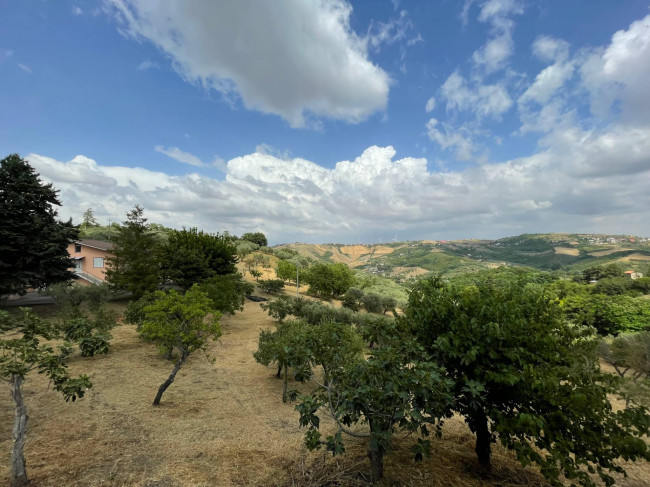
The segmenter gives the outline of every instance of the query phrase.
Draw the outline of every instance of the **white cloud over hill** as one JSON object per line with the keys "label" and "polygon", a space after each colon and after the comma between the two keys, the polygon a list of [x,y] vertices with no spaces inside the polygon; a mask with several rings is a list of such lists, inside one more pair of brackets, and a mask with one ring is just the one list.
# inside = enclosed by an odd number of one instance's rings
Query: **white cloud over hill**
{"label": "white cloud over hill", "polygon": [[370,147],[354,160],[338,162],[332,170],[303,159],[284,159],[258,152],[229,160],[225,180],[194,174],[173,176],[140,168],[102,165],[81,155],[65,162],[34,154],[26,157],[42,177],[61,190],[62,217],[73,216],[78,221],[85,208],[93,207],[99,218],[122,216],[138,202],[152,221],[175,227],[196,226],[212,231],[229,231],[236,234],[261,229],[274,241],[356,241],[358,236],[367,241],[390,238],[397,232],[401,238],[495,237],[527,231],[545,231],[556,230],[624,232],[649,227],[650,194],[647,189],[650,176],[650,129],[629,131],[622,129],[600,134],[573,130],[548,137],[542,151],[529,157],[496,164],[488,164],[457,171],[433,171],[424,158],[395,159],[396,151],[391,147]]}

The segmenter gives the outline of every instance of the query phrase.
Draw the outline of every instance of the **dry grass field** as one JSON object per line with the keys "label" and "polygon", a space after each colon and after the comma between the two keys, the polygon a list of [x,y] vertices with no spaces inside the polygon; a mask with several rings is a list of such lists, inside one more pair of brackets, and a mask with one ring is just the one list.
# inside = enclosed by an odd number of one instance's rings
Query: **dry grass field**
{"label": "dry grass field", "polygon": [[[50,389],[42,376],[30,375],[23,389],[30,417],[26,450],[28,473],[37,487],[86,486],[125,487],[272,486],[342,486],[365,485],[368,464],[363,440],[348,440],[346,455],[334,458],[321,452],[308,453],[302,445],[303,433],[298,426],[298,415],[291,404],[281,403],[281,382],[275,378],[275,370],[256,364],[252,357],[260,330],[274,325],[272,321],[254,302],[247,302],[242,313],[222,318],[223,337],[210,348],[216,359],[214,364],[198,353],[191,357],[163,397],[160,408],[150,405],[157,389],[173,366],[161,357],[154,346],[139,339],[133,326],[123,324],[115,329],[111,352],[107,355],[93,358],[73,357],[70,368],[73,373],[89,373],[94,386],[81,401],[69,404]],[[489,479],[478,476],[471,433],[460,419],[452,419],[445,424],[443,439],[433,441],[433,456],[420,464],[413,463],[409,449],[413,438],[399,438],[396,450],[386,457],[384,486],[493,486],[505,487],[546,485],[535,468],[522,468],[510,453],[495,445],[494,469]],[[7,479],[13,410],[8,385],[0,396],[0,450],[4,456],[0,462],[0,479]],[[621,480],[620,485],[632,487],[650,486],[650,468],[645,464],[629,465],[630,478]],[[326,422],[324,432],[333,429]]]}
{"label": "dry grass field", "polygon": [[587,255],[594,257],[601,257],[610,255],[614,253],[618,253],[619,252],[632,250],[633,249],[625,248],[617,248],[608,250],[601,251],[591,252]]}
{"label": "dry grass field", "polygon": [[555,250],[555,254],[564,255],[575,256],[579,256],[580,254],[579,249],[575,248],[563,247],[555,247],[554,250]]}

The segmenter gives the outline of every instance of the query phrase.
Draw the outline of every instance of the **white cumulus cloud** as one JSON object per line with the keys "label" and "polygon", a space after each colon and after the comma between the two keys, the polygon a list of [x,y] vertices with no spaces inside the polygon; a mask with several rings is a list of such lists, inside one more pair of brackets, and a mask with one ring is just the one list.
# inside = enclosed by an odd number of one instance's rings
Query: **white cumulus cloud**
{"label": "white cumulus cloud", "polygon": [[[294,127],[307,126],[312,118],[330,118],[355,123],[386,109],[390,82],[389,76],[367,58],[368,40],[356,34],[350,26],[351,6],[343,0],[323,0],[315,3],[298,0],[280,0],[256,3],[254,9],[246,2],[215,2],[211,0],[168,0],[160,2],[141,0],[108,0],[121,23],[120,29],[125,35],[152,42],[171,59],[174,69],[185,79],[218,91],[228,98],[239,98],[248,109],[280,115]],[[394,26],[383,26],[376,32],[378,43],[401,35],[405,26],[398,24]]]}
{"label": "white cumulus cloud", "polygon": [[514,45],[512,37],[512,33],[514,29],[514,23],[511,18],[512,16],[522,14],[523,8],[518,0],[487,0],[482,3],[480,12],[478,18],[479,22],[489,23],[491,27],[491,37],[481,48],[474,52],[473,56],[473,60],[476,65],[484,69],[488,74],[504,68],[514,51]]}
{"label": "white cumulus cloud", "polygon": [[499,83],[488,85],[479,82],[472,86],[469,85],[465,78],[456,71],[450,75],[440,89],[443,98],[447,100],[446,109],[452,111],[467,111],[475,114],[479,118],[490,117],[498,121],[502,114],[506,112],[513,104],[513,102],[504,86]]}
{"label": "white cumulus cloud", "polygon": [[650,14],[643,19],[633,22],[628,29],[616,32],[612,37],[611,43],[606,48],[592,54],[583,65],[581,71],[583,83],[591,95],[591,109],[597,116],[605,116],[609,114],[612,105],[617,101],[621,102],[621,114],[628,122],[639,123],[650,123],[650,91],[647,84],[650,79]]}
{"label": "white cumulus cloud", "polygon": [[[27,158],[41,176],[61,191],[62,217],[72,216],[79,222],[84,208],[93,207],[99,219],[123,217],[136,203],[142,205],[152,221],[175,227],[196,226],[212,231],[229,231],[236,234],[262,229],[274,242],[293,241],[356,241],[358,235],[370,242],[398,231],[403,238],[495,237],[533,231],[596,231],[618,233],[636,232],[650,224],[648,181],[650,174],[650,129],[629,131],[623,126],[604,131],[557,130],[544,139],[540,152],[523,158],[499,163],[475,165],[453,171],[431,169],[426,158],[397,157],[394,147],[369,147],[358,157],[336,163],[331,169],[300,158],[285,159],[259,152],[231,159],[224,168],[227,176],[222,180],[193,173],[175,176],[136,167],[105,166],[82,155],[66,162],[30,153]],[[472,142],[459,139],[433,118],[428,125],[434,137],[458,150]]]}

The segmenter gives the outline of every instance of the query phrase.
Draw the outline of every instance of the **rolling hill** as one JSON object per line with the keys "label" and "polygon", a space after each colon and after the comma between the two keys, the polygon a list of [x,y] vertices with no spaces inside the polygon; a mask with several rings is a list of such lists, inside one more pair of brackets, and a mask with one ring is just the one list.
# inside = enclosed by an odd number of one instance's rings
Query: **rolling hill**
{"label": "rolling hill", "polygon": [[295,243],[278,246],[296,251],[301,255],[328,262],[342,262],[353,268],[402,280],[416,279],[428,273],[438,273],[448,276],[504,265],[525,266],[541,270],[563,270],[569,272],[579,272],[588,267],[612,263],[619,263],[628,269],[646,273],[650,265],[650,238],[633,236],[594,234],[554,234],[527,234],[495,240],[419,241],[397,242],[370,245],[318,244]]}

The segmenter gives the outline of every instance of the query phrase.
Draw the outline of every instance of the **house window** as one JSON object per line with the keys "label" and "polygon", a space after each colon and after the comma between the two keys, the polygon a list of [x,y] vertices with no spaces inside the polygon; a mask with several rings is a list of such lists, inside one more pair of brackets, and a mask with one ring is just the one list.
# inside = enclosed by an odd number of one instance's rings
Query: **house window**
{"label": "house window", "polygon": [[94,257],[93,260],[93,267],[96,268],[103,268],[104,266],[104,258],[102,257]]}
{"label": "house window", "polygon": [[80,253],[81,251],[81,244],[75,243],[75,253]]}

